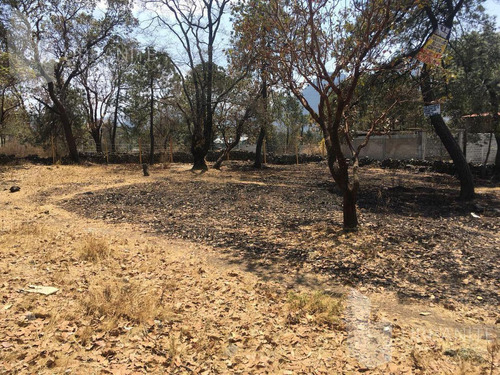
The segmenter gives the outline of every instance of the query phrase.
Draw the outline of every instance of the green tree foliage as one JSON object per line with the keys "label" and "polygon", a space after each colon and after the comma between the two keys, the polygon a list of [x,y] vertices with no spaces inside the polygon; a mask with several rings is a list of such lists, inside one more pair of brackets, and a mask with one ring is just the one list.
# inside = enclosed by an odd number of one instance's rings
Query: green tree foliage
{"label": "green tree foliage", "polygon": [[[176,77],[171,60],[167,53],[155,50],[153,47],[148,47],[135,55],[130,71],[124,76],[127,83],[127,107],[125,111],[129,120],[129,124],[135,129],[134,133],[139,137],[148,124],[149,132],[150,150],[149,163],[154,164],[155,140],[155,134],[160,132],[165,138],[165,131],[159,127],[169,122],[159,121],[158,110],[161,105],[160,100],[164,102],[169,100],[173,95],[171,91],[173,86],[173,81]],[[165,112],[167,106],[163,106],[163,115],[169,116]],[[164,143],[165,139],[161,141]]]}
{"label": "green tree foliage", "polygon": [[[464,115],[477,114],[490,114],[478,117],[495,136],[498,145],[500,142],[500,121],[498,113],[500,110],[499,106],[500,96],[500,33],[496,31],[491,22],[486,22],[482,31],[475,31],[462,35],[451,43],[449,69],[449,82],[448,86],[450,98],[447,108],[447,112],[452,115],[456,122],[460,123]],[[498,177],[500,171],[500,148],[496,155],[495,166],[495,173]]]}
{"label": "green tree foliage", "polygon": [[[293,1],[273,0],[265,4],[256,0],[242,1],[242,17],[241,28],[236,30],[243,35],[239,38],[248,48],[257,47],[261,52],[268,71],[297,97],[324,133],[330,171],[344,197],[344,228],[353,230],[358,224],[355,204],[359,187],[357,157],[362,147],[352,151],[355,159],[353,173],[349,174],[349,165],[342,148],[342,141],[349,138],[348,118],[353,107],[356,90],[361,80],[386,59],[386,51],[390,49],[401,23],[417,7],[413,1],[368,2],[360,1],[341,2],[322,0],[297,0]],[[306,84],[313,88],[320,98],[317,109],[304,97],[303,90]],[[382,109],[370,128],[370,135],[387,112]],[[272,40],[270,44],[260,48],[256,40]]]}
{"label": "green tree foliage", "polygon": [[309,125],[308,116],[304,114],[302,105],[300,103],[295,97],[284,93],[279,93],[273,96],[272,105],[274,121],[276,125],[277,144],[276,148],[282,152],[287,153],[295,153],[295,149],[300,144],[301,144],[308,126]]}
{"label": "green tree foliage", "polygon": [[112,38],[121,28],[125,28],[133,22],[129,2],[125,0],[110,0],[97,6],[96,2],[88,0],[54,0],[43,2],[32,0],[9,0],[7,9],[11,20],[10,31],[11,44],[19,63],[23,68],[30,67],[33,73],[42,79],[50,100],[45,103],[48,109],[58,116],[63,127],[69,152],[73,160],[78,161],[78,152],[73,130],[71,108],[68,104],[68,96],[74,79],[82,74],[88,66],[94,64],[103,54]]}

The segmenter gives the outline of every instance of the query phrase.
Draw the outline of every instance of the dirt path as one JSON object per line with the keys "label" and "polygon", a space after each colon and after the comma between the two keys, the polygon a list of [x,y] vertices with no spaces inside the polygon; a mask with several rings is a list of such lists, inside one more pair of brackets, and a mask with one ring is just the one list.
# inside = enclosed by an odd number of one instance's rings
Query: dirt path
{"label": "dirt path", "polygon": [[[58,167],[24,166],[3,168],[0,181],[0,373],[86,373],[194,373],[345,374],[363,372],[376,374],[429,373],[479,373],[490,369],[487,347],[496,331],[494,314],[477,307],[457,306],[451,311],[439,305],[402,304],[393,293],[361,290],[356,292],[333,283],[324,276],[306,274],[300,268],[285,275],[273,268],[259,269],[237,261],[229,252],[223,253],[198,243],[176,240],[148,231],[141,222],[113,224],[84,218],[61,208],[62,203],[81,193],[91,194],[100,190],[140,184],[155,184],[170,178],[179,181],[199,179],[221,183],[259,184],[246,174],[211,172],[201,176],[192,175],[183,164],[169,169],[152,168],[152,177],[144,178],[136,166],[62,166]],[[60,290],[49,296],[24,292],[30,285],[54,286]],[[5,191],[14,184],[22,189],[16,193]],[[336,302],[341,294],[343,308],[339,310]]]}

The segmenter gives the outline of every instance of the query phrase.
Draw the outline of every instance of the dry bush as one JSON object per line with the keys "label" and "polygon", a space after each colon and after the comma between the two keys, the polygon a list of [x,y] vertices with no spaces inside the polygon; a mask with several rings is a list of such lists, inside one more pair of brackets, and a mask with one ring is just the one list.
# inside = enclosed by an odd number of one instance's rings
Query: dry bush
{"label": "dry bush", "polygon": [[342,299],[334,298],[322,292],[318,292],[302,294],[298,294],[291,292],[288,297],[288,311],[289,309],[288,321],[292,323],[296,322],[300,319],[305,318],[318,324],[324,324],[338,329],[341,325],[341,315],[343,310]]}
{"label": "dry bush", "polygon": [[161,319],[165,317],[164,311],[160,303],[160,298],[161,292],[154,288],[137,282],[115,279],[95,278],[91,283],[85,297],[82,302],[85,309],[86,314],[100,318],[104,317],[114,320],[120,318],[124,318],[137,323],[143,323],[156,318]]}
{"label": "dry bush", "polygon": [[95,262],[101,261],[109,257],[112,253],[112,251],[108,244],[104,239],[90,236],[85,238],[83,243],[79,250],[79,257],[83,260]]}
{"label": "dry bush", "polygon": [[34,222],[24,222],[17,226],[15,227],[10,230],[10,234],[12,235],[27,236],[40,236],[46,233],[46,228],[42,225],[37,224]]}
{"label": "dry bush", "polygon": [[6,145],[0,148],[0,154],[13,155],[17,157],[25,157],[31,155],[37,155],[41,157],[46,157],[50,156],[50,152],[43,149],[43,148],[30,145],[26,144],[20,144],[17,140],[13,140],[6,143]]}
{"label": "dry bush", "polygon": [[498,355],[500,351],[500,340],[496,337],[489,345],[488,343],[487,349],[489,357],[488,359],[489,365],[489,375],[493,375],[495,368],[499,366],[496,360]]}

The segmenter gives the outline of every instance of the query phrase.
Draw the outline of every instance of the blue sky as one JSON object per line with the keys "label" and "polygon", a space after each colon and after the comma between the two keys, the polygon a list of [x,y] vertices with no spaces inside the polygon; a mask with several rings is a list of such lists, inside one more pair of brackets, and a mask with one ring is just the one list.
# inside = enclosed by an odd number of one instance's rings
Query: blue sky
{"label": "blue sky", "polygon": [[487,0],[485,4],[485,6],[487,13],[491,15],[495,15],[497,18],[497,25],[500,26],[500,1],[498,0]]}

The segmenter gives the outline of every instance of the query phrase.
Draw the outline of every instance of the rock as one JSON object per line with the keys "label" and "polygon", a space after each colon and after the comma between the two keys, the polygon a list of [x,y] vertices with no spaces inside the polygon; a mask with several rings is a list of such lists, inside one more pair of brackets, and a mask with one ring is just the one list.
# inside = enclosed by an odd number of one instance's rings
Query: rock
{"label": "rock", "polygon": [[10,192],[12,193],[20,191],[21,188],[18,186],[13,186],[10,188]]}
{"label": "rock", "polygon": [[36,320],[36,316],[32,312],[28,312],[25,316],[25,318],[27,321],[31,321]]}
{"label": "rock", "polygon": [[55,293],[60,289],[53,287],[47,286],[33,285],[29,285],[29,287],[25,289],[23,289],[25,292],[42,294],[45,295],[50,295]]}

